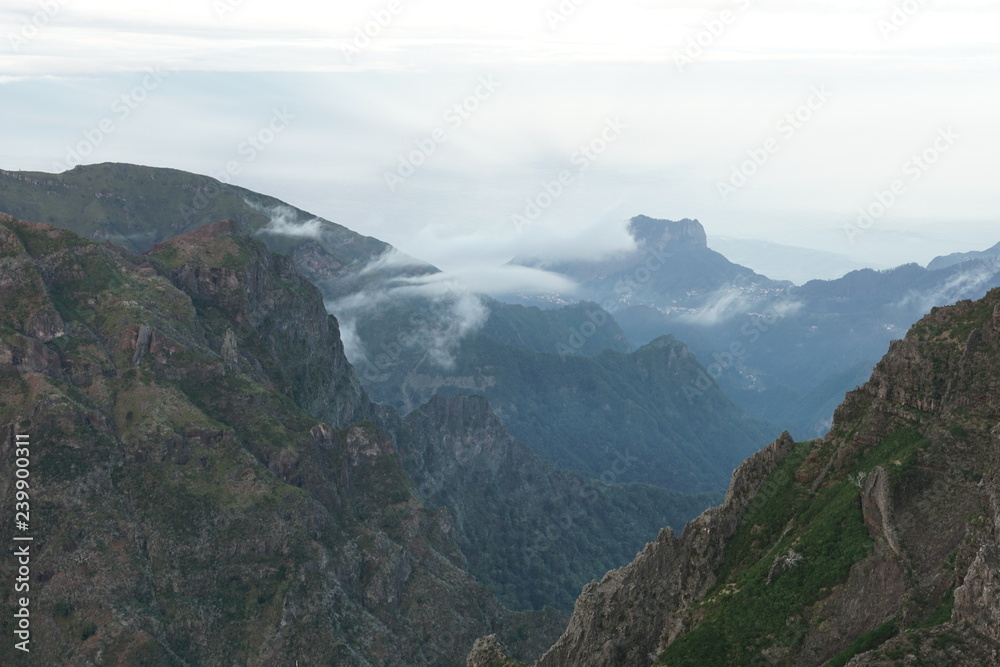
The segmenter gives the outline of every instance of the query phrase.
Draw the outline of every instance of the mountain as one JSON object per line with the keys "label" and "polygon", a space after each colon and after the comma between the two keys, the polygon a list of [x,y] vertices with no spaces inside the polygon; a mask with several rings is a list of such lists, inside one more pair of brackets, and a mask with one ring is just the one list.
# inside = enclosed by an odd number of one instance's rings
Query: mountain
{"label": "mountain", "polygon": [[702,308],[710,298],[721,290],[738,290],[758,298],[777,293],[790,286],[789,282],[775,281],[729,261],[723,256],[708,247],[705,229],[697,220],[684,219],[679,221],[659,220],[641,215],[630,219],[627,229],[635,242],[635,248],[606,258],[591,260],[548,262],[541,260],[515,259],[514,263],[544,269],[567,276],[579,284],[581,292],[610,311],[635,305],[650,304],[667,311]]}
{"label": "mountain", "polygon": [[[628,562],[663,525],[681,526],[720,498],[722,493],[691,496],[654,486],[637,484],[610,484],[552,467],[511,436],[483,397],[438,397],[408,414],[393,432],[403,465],[427,508],[446,507],[451,517],[451,536],[468,560],[468,571],[493,590],[503,604],[514,609],[539,609],[548,604],[568,613],[581,587],[600,573]],[[624,457],[610,466],[607,476],[613,476],[635,463]]]}
{"label": "mountain", "polygon": [[[115,164],[80,166],[60,175],[0,171],[0,209],[29,215],[87,236],[144,251],[180,232],[192,232],[206,217],[231,218],[274,252],[288,255],[297,270],[321,290],[327,310],[336,315],[346,357],[352,361],[369,396],[409,412],[439,393],[446,395],[481,393],[487,397],[514,436],[549,461],[597,477],[621,455],[642,456],[643,465],[630,466],[616,481],[641,481],[692,493],[723,489],[734,466],[779,430],[740,413],[680,346],[657,344],[629,356],[630,344],[613,316],[596,304],[585,302],[551,310],[507,304],[466,291],[431,266],[409,258],[383,242],[366,237],[270,198],[205,177],[172,170]],[[687,220],[662,231],[655,220],[639,219],[633,229],[650,243],[663,241],[705,252],[709,260],[750,281],[766,280],[708,250],[700,224]],[[647,373],[645,363],[659,372]]]}
{"label": "mountain", "polygon": [[[721,489],[740,460],[773,437],[773,426],[749,417],[726,398],[684,344],[668,336],[656,340],[629,355],[607,351],[595,357],[563,356],[500,348],[489,339],[464,342],[463,365],[456,365],[451,377],[464,377],[485,396],[512,433],[546,461],[599,479],[652,484],[693,494]],[[460,387],[438,385],[436,393],[448,396],[469,391]],[[609,474],[609,469],[624,458],[632,463]],[[431,383],[440,376],[426,378]]]}
{"label": "mountain", "polygon": [[[18,218],[48,223],[97,241],[109,241],[135,252],[145,252],[155,244],[220,220],[234,218],[275,252],[291,256],[296,266],[312,282],[320,286],[327,300],[357,292],[359,281],[406,279],[438,273],[436,267],[406,256],[383,241],[362,235],[267,196],[208,177],[177,170],[116,163],[79,166],[60,174],[0,171],[0,209]],[[366,268],[370,270],[363,279],[359,274]]]}
{"label": "mountain", "polygon": [[[565,633],[537,665],[689,665],[772,664],[779,665],[1000,664],[1000,448],[996,428],[1000,407],[1000,288],[977,300],[935,309],[889,348],[865,385],[851,392],[836,412],[832,430],[822,439],[796,443],[787,434],[745,461],[734,474],[725,502],[688,524],[680,536],[667,529],[630,564],[585,587]],[[470,665],[499,650],[501,639],[480,639]]]}
{"label": "mountain", "polygon": [[594,356],[606,350],[627,353],[632,350],[627,337],[615,320],[595,303],[586,301],[551,309],[542,310],[537,307],[502,303],[486,298],[489,315],[480,331],[483,335],[500,344],[539,353],[575,354]]}
{"label": "mountain", "polygon": [[789,245],[777,242],[754,239],[723,237],[713,234],[709,239],[709,246],[734,263],[750,267],[756,272],[778,280],[789,281],[799,285],[814,279],[836,279],[852,271],[866,268],[881,269],[890,267],[867,264],[843,254],[806,247]]}
{"label": "mountain", "polygon": [[636,348],[668,332],[686,343],[728,396],[750,414],[813,438],[828,431],[833,409],[874,365],[892,338],[897,337],[936,305],[945,305],[965,298],[981,298],[990,287],[1000,286],[1000,264],[982,259],[931,270],[911,264],[884,271],[855,270],[835,280],[814,280],[800,286],[772,280],[731,262],[708,247],[703,227],[695,220],[670,221],[638,216],[629,223],[636,249],[600,260],[556,264],[532,263],[578,280],[584,297],[602,305],[618,322]]}
{"label": "mountain", "polygon": [[[488,344],[498,356],[492,362],[503,365],[507,356],[529,352],[593,356],[605,350],[628,352],[631,348],[624,333],[612,317],[595,304],[585,302],[544,310],[537,307],[503,303],[488,297],[456,290],[439,297],[379,296],[373,288],[360,294],[358,300],[377,305],[363,312],[354,309],[348,327],[354,340],[352,360],[366,387],[378,401],[391,404],[407,412],[431,398],[440,384],[475,390],[466,377],[455,377],[454,368],[469,365],[465,355]],[[429,386],[420,379],[431,374],[435,376],[435,383]]]}
{"label": "mountain", "polygon": [[[58,228],[1,216],[0,232],[0,449],[5,461],[25,460],[26,477],[1,476],[0,499],[8,507],[27,502],[23,527],[5,521],[0,539],[27,549],[27,562],[4,557],[0,569],[10,582],[24,565],[24,588],[4,587],[1,604],[30,619],[30,651],[36,664],[100,664],[110,657],[122,664],[226,664],[459,665],[478,635],[499,632],[525,657],[536,656],[562,625],[558,613],[510,613],[462,568],[464,556],[451,538],[448,513],[421,505],[393,442],[371,420],[382,420],[384,409],[371,403],[344,357],[335,319],[325,313],[319,291],[296,272],[290,260],[272,253],[228,220],[177,237],[139,256],[109,244],[97,244]],[[10,640],[0,646],[0,663],[15,664],[21,653]],[[11,611],[0,623],[8,638],[25,629]]]}
{"label": "mountain", "polygon": [[642,465],[631,465],[614,477],[617,482],[644,482],[692,494],[723,489],[735,464],[777,433],[775,426],[750,418],[730,402],[684,345],[667,336],[630,353],[615,319],[594,304],[585,303],[549,310],[511,305],[494,309],[492,300],[484,302],[491,308],[479,330],[458,331],[472,328],[430,308],[412,313],[412,302],[390,305],[354,328],[355,334],[377,351],[357,363],[359,374],[372,397],[408,413],[437,395],[452,396],[474,393],[485,396],[512,434],[548,462],[598,478],[621,456],[641,457]]}
{"label": "mountain", "polygon": [[992,260],[996,261],[1000,256],[1000,242],[992,247],[984,251],[976,251],[960,253],[954,253],[944,256],[939,256],[932,260],[926,267],[930,270],[941,270],[956,265],[971,261],[984,260]]}
{"label": "mountain", "polygon": [[[667,335],[630,354],[606,351],[594,357],[533,352],[502,345],[482,335],[472,335],[461,341],[451,369],[417,368],[367,384],[376,398],[382,400],[381,387],[402,388],[415,404],[435,396],[453,396],[472,393],[484,395],[512,435],[549,463],[599,479],[651,484],[687,493],[699,493],[723,489],[735,465],[774,436],[774,426],[750,417],[731,403],[684,345]],[[623,459],[631,462],[612,473],[608,470]]]}

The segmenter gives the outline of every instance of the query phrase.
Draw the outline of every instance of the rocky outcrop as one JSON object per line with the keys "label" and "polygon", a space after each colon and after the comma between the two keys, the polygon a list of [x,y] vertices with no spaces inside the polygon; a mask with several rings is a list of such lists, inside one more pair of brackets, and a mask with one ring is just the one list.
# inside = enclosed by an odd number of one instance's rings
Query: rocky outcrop
{"label": "rocky outcrop", "polygon": [[862,490],[862,498],[861,502],[866,526],[873,535],[883,539],[897,558],[904,558],[894,524],[892,496],[892,492],[886,469],[878,465],[866,478],[866,483]]}
{"label": "rocky outcrop", "polygon": [[524,663],[511,659],[495,634],[484,637],[477,639],[467,659],[467,667],[523,667]]}
{"label": "rocky outcrop", "polygon": [[965,582],[955,590],[954,620],[967,623],[978,633],[1000,644],[1000,545],[990,544],[981,546],[963,578]]}
{"label": "rocky outcrop", "polygon": [[794,444],[790,436],[785,432],[780,438],[746,461],[735,472],[726,498],[721,506],[709,510],[689,523],[679,537],[666,529],[627,566],[606,574],[601,581],[589,584],[578,599],[566,632],[538,663],[540,667],[569,667],[577,665],[609,666],[650,664],[657,657],[661,637],[674,638],[687,629],[689,608],[716,584],[726,545],[751,502]]}
{"label": "rocky outcrop", "polygon": [[673,244],[689,244],[707,248],[707,236],[703,226],[697,220],[685,219],[677,221],[654,219],[640,214],[629,221],[628,230],[637,243],[648,244],[652,246],[659,244],[665,246]]}

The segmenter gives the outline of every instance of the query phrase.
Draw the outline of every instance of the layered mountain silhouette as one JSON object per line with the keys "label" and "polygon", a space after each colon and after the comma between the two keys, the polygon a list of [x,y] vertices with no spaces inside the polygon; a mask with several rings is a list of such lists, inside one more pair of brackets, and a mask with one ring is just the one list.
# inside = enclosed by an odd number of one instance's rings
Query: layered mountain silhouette
{"label": "layered mountain silhouette", "polygon": [[[628,224],[636,248],[595,262],[519,261],[570,276],[587,300],[560,307],[507,303],[469,292],[427,263],[274,199],[185,172],[109,163],[53,174],[0,172],[0,227],[0,454],[11,461],[20,433],[32,437],[32,623],[38,660],[48,663],[213,664],[461,665],[511,665],[880,664],[919,659],[927,664],[994,664],[998,656],[996,395],[1000,292],[937,309],[965,296],[981,297],[998,279],[996,248],[878,272],[866,270],[798,286],[764,277],[713,252],[701,223],[637,217]],[[825,437],[800,442],[759,417],[777,418],[797,433],[818,434],[833,423]],[[12,507],[17,493],[9,475],[0,481],[0,500]],[[563,615],[582,584],[622,564],[583,590],[568,622]],[[0,649],[0,661],[14,661],[11,643]],[[11,637],[15,618],[0,623]]]}
{"label": "layered mountain silhouette", "polygon": [[636,248],[604,259],[550,264],[537,260],[517,260],[569,276],[580,284],[582,296],[598,303],[613,314],[635,347],[669,332],[687,344],[731,399],[753,415],[780,424],[806,436],[820,436],[828,430],[834,409],[847,391],[862,383],[889,343],[935,306],[983,296],[989,288],[1000,285],[1000,264],[996,250],[938,258],[925,269],[913,263],[885,271],[857,270],[835,280],[814,280],[800,286],[769,279],[731,262],[710,248],[702,225],[694,220],[668,221],[638,216],[628,224]]}

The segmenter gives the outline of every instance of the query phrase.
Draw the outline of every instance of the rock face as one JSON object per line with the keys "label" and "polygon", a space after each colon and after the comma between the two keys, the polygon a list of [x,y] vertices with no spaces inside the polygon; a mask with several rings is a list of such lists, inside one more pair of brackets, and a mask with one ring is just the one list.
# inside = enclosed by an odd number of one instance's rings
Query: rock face
{"label": "rock face", "polygon": [[607,573],[601,581],[589,584],[578,599],[566,632],[537,664],[543,667],[568,667],[576,665],[649,665],[655,657],[662,633],[676,634],[682,631],[684,612],[716,583],[726,545],[761,486],[791,449],[793,442],[786,432],[777,440],[745,462],[734,474],[732,484],[722,505],[707,511],[687,525],[680,537],[666,529],[626,567]]}
{"label": "rock face", "polygon": [[865,385],[849,395],[837,411],[832,431],[824,439],[796,444],[784,436],[736,471],[725,503],[691,522],[679,538],[667,530],[629,565],[588,586],[578,600],[567,630],[538,665],[707,665],[744,664],[819,665],[833,659],[853,665],[926,664],[981,665],[1000,664],[1000,559],[1000,479],[1000,290],[993,290],[983,300],[936,309],[891,348]]}
{"label": "rock face", "polygon": [[663,220],[654,219],[643,215],[630,219],[627,230],[638,243],[654,245],[689,244],[707,248],[707,237],[703,226],[696,220],[684,219],[679,221]]}
{"label": "rock face", "polygon": [[[524,649],[552,630],[548,616],[510,614],[461,567],[462,554],[448,537],[445,517],[418,502],[391,440],[364,417],[380,414],[367,400],[343,355],[335,323],[323,310],[319,292],[231,223],[216,224],[138,257],[55,228],[1,217],[0,229],[0,455],[11,461],[19,433],[30,435],[31,573],[29,584],[33,660],[40,664],[102,664],[111,656],[120,664],[222,664],[461,665],[477,636],[497,632],[511,648]],[[12,508],[15,501],[14,475],[0,475],[0,501]],[[15,664],[20,654],[8,640],[0,646],[0,663]],[[0,559],[3,578],[14,580],[13,559]],[[12,637],[14,618],[8,613],[0,622],[4,635]],[[13,587],[5,587],[0,604],[13,609]],[[0,539],[12,545],[12,523],[0,527]]]}
{"label": "rock face", "polygon": [[622,456],[609,466],[603,482],[552,467],[511,436],[483,397],[437,397],[407,415],[395,431],[403,465],[415,484],[419,497],[430,507],[445,507],[451,518],[451,535],[467,558],[469,572],[488,585],[509,608],[538,609],[547,604],[568,612],[583,585],[608,569],[628,562],[663,525],[681,526],[719,498],[710,494],[690,496],[648,485],[611,485],[631,466],[640,465],[640,458]]}
{"label": "rock face", "polygon": [[[274,367],[267,370],[271,377],[280,374],[284,391],[309,413],[336,426],[372,418],[368,398],[346,359],[336,319],[326,313],[316,288],[302,277],[288,258],[273,253],[246,235],[235,220],[223,220],[175,237],[166,243],[154,245],[147,255],[163,260],[170,269],[169,278],[179,288],[203,305],[240,325],[236,330],[226,329],[226,338],[209,340],[210,345],[234,361],[241,348],[250,357],[261,345],[273,359]],[[293,298],[307,293],[313,298]]]}
{"label": "rock face", "polygon": [[496,635],[489,635],[476,641],[467,659],[467,667],[520,667],[524,664],[510,658],[499,641]]}

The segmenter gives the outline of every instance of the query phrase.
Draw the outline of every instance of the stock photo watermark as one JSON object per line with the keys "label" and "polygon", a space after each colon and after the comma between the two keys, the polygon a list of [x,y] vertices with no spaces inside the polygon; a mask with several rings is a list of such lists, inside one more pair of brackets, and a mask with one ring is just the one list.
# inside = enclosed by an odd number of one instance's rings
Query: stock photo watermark
{"label": "stock photo watermark", "polygon": [[569,334],[565,342],[556,343],[556,352],[561,356],[579,353],[589,339],[611,320],[628,298],[636,293],[640,287],[651,280],[654,273],[663,267],[672,254],[664,252],[663,245],[648,249],[640,265],[616,281],[614,291],[619,298],[606,300],[598,309],[586,311],[587,319],[576,326],[568,328]]}
{"label": "stock photo watermark", "polygon": [[9,47],[16,53],[39,35],[71,0],[41,0],[38,4],[38,10],[30,17],[25,17],[18,32],[9,32],[7,36]]}
{"label": "stock photo watermark", "polygon": [[[249,134],[235,147],[235,152],[241,159],[228,160],[221,170],[210,175],[224,185],[230,185],[234,176],[239,175],[244,167],[256,160],[277,138],[281,134],[288,129],[295,118],[294,114],[288,111],[287,107],[272,109],[271,118],[256,131]],[[185,222],[190,225],[193,217],[209,206],[210,202],[221,194],[221,186],[211,182],[206,189],[197,191],[190,204],[179,204],[179,211]]]}
{"label": "stock photo watermark", "polygon": [[675,54],[674,61],[678,71],[683,73],[686,67],[693,65],[695,61],[703,57],[707,51],[711,49],[727,30],[729,26],[735,23],[740,12],[747,10],[750,6],[750,0],[731,0],[737,6],[736,10],[724,9],[719,11],[717,15],[702,22],[702,29],[695,34],[688,36],[686,46],[682,53]]}
{"label": "stock photo watermark", "polygon": [[214,0],[213,4],[213,8],[219,19],[225,18],[226,15],[235,11],[244,4],[245,0]]}
{"label": "stock photo watermark", "polygon": [[359,56],[392,24],[395,19],[404,10],[404,3],[399,0],[389,0],[385,7],[371,12],[371,19],[362,25],[354,27],[353,36],[350,42],[341,42],[340,49],[347,63],[352,64],[355,58]]}
{"label": "stock photo watermark", "polygon": [[748,183],[788,141],[813,118],[814,114],[823,108],[833,95],[824,85],[811,87],[809,96],[804,102],[782,116],[773,127],[778,135],[768,137],[759,146],[746,150],[748,158],[732,168],[729,178],[725,181],[717,181],[716,187],[721,199],[725,202]]}
{"label": "stock photo watermark", "polygon": [[902,178],[893,179],[885,188],[874,191],[872,200],[866,205],[858,209],[858,216],[854,222],[845,222],[843,229],[848,242],[853,245],[858,238],[874,227],[875,223],[889,212],[892,207],[907,193],[910,185],[918,182],[942,156],[953,148],[960,137],[951,126],[939,128],[933,141],[921,151],[912,155],[901,165]]}
{"label": "stock photo watermark", "polygon": [[14,579],[15,610],[13,617],[15,621],[14,635],[16,640],[14,644],[16,649],[25,652],[30,652],[31,632],[31,543],[34,539],[31,535],[30,468],[32,448],[32,441],[28,434],[12,434],[13,444],[13,464],[9,469],[13,472],[14,504],[14,517],[13,556],[16,567],[16,575]]}
{"label": "stock photo watermark", "polygon": [[163,83],[170,73],[157,67],[147,68],[139,84],[114,99],[110,105],[111,116],[104,116],[92,127],[83,131],[83,139],[74,145],[67,145],[65,149],[65,163],[54,162],[53,171],[62,172],[82,164],[90,156],[118,129],[120,124],[126,121]]}
{"label": "stock photo watermark", "polygon": [[575,171],[567,169],[561,170],[557,176],[541,183],[536,194],[525,199],[525,206],[521,212],[511,214],[511,220],[517,232],[535,221],[562,196],[568,187],[597,160],[621,137],[624,129],[629,125],[618,116],[607,119],[599,133],[589,141],[579,146],[570,157],[570,163],[576,167]]}
{"label": "stock photo watermark", "polygon": [[545,10],[545,18],[551,31],[556,31],[560,25],[571,19],[581,7],[587,4],[587,0],[561,0],[556,7]]}
{"label": "stock photo watermark", "polygon": [[927,0],[904,0],[903,2],[892,5],[892,9],[888,16],[881,18],[875,23],[884,41],[887,41],[906,26],[912,19],[930,4]]}
{"label": "stock photo watermark", "polygon": [[472,93],[452,105],[442,115],[442,125],[435,128],[425,136],[414,141],[414,149],[397,157],[397,165],[394,170],[384,172],[384,178],[391,193],[395,192],[397,187],[402,184],[427,162],[450,137],[448,128],[457,130],[477,112],[483,104],[495,94],[503,84],[490,75],[480,77],[477,85]]}

